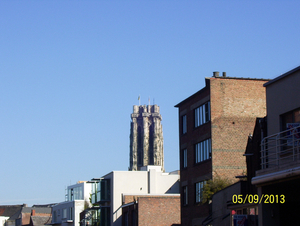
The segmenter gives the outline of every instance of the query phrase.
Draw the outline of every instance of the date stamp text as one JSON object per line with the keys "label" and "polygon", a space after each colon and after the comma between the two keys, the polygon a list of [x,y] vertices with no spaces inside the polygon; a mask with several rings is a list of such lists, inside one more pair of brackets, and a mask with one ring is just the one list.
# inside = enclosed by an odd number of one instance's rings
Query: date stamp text
{"label": "date stamp text", "polygon": [[263,194],[260,196],[256,194],[254,195],[250,194],[244,195],[236,195],[236,194],[232,196],[232,202],[235,204],[244,204],[248,203],[259,204],[263,203],[264,204],[281,204],[285,203],[285,195],[281,194],[282,195],[264,194]]}

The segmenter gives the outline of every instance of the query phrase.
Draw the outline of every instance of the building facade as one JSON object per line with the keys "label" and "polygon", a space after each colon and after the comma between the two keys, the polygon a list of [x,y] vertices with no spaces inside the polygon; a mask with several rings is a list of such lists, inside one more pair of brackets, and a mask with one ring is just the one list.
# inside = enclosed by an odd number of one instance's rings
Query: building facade
{"label": "building facade", "polygon": [[179,116],[180,179],[181,193],[181,221],[182,225],[202,225],[202,223],[210,214],[209,204],[201,204],[203,187],[207,180],[212,179],[216,176],[234,181],[236,175],[246,174],[246,161],[243,155],[245,151],[249,134],[253,133],[254,128],[257,117],[264,117],[266,114],[266,106],[265,89],[262,85],[269,80],[261,79],[256,79],[229,77],[224,73],[220,77],[218,72],[214,72],[213,77],[205,78],[205,87],[175,106],[178,108]]}
{"label": "building facade", "polygon": [[90,196],[92,192],[92,185],[94,182],[83,181],[79,181],[77,184],[71,185],[67,187],[65,197],[65,201],[57,204],[52,207],[52,220],[51,225],[71,226],[80,226],[80,213],[85,209],[89,207],[89,202]]}
{"label": "building facade", "polygon": [[161,125],[162,118],[159,111],[159,106],[155,105],[142,105],[138,106],[136,104],[133,108],[133,112],[131,116],[130,143],[130,162],[129,171],[135,171],[140,170],[142,166],[152,165],[161,166],[164,172],[164,163],[163,144],[163,140],[162,123]]}
{"label": "building facade", "polygon": [[166,194],[164,195],[127,195],[123,196],[122,219],[122,225],[125,226],[171,226],[180,225],[180,194]]}
{"label": "building facade", "polygon": [[[149,195],[179,194],[179,176],[178,171],[169,173],[161,172],[161,166],[146,166],[137,171],[113,171],[102,177],[93,179],[95,188],[93,189],[92,200],[93,207],[87,211],[81,220],[81,222],[85,221],[89,221],[89,224],[95,225],[112,226],[122,226],[122,207],[124,203],[123,197],[130,195],[133,196],[146,195],[151,196]],[[93,216],[90,219],[89,216]]]}
{"label": "building facade", "polygon": [[262,202],[258,205],[259,221],[260,226],[272,225],[276,226],[283,225],[299,225],[300,198],[299,194],[300,174],[300,102],[299,98],[300,92],[299,86],[300,82],[300,67],[298,67],[272,80],[265,84],[267,100],[267,131],[261,143],[261,154],[260,169],[256,171],[256,175],[252,179],[252,184],[257,186],[259,197],[264,197]]}

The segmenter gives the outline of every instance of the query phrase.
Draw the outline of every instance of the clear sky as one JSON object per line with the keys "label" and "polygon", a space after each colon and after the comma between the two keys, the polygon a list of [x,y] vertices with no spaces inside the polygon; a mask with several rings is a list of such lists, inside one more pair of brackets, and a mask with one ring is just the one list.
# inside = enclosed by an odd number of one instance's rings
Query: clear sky
{"label": "clear sky", "polygon": [[148,98],[160,107],[163,120],[165,163],[166,172],[179,169],[178,113],[175,105],[204,87],[204,77],[211,77],[214,71],[227,72],[227,76],[259,78],[274,78],[300,65],[300,16],[299,12],[300,1],[280,1],[276,0],[252,1],[160,0],[119,1],[93,0],[62,0],[16,1],[0,0],[0,164],[1,168],[0,179],[1,188],[0,197],[0,204],[44,204],[64,201],[65,187],[78,181],[102,176],[114,170],[127,170],[129,165],[129,137],[132,106],[138,104],[138,96],[141,95],[141,104],[148,104]]}

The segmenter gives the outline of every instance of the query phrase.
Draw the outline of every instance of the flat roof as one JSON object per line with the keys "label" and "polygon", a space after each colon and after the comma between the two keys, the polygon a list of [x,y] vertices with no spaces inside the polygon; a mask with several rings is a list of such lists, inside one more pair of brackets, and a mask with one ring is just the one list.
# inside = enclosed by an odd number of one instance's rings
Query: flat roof
{"label": "flat roof", "polygon": [[[270,81],[271,79],[256,78],[252,78],[236,77],[220,76],[214,77],[216,76],[211,76],[213,77],[205,77],[205,81],[212,79],[210,78],[219,79],[227,79],[244,80],[249,80],[266,81]],[[179,103],[174,106],[174,107],[178,107],[183,103],[190,99],[191,98],[195,96],[201,92],[207,87],[207,83],[205,83],[205,87],[204,87],[195,93],[185,99]]]}

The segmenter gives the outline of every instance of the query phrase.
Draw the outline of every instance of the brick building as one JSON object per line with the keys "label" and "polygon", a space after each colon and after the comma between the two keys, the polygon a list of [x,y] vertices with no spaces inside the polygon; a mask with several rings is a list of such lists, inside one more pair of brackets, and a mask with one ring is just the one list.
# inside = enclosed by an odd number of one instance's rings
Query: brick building
{"label": "brick building", "polygon": [[264,117],[266,114],[266,104],[265,89],[262,85],[269,80],[261,79],[240,78],[232,77],[226,77],[226,72],[220,77],[218,72],[214,72],[213,77],[205,78],[205,87],[175,106],[179,111],[180,169],[181,203],[181,221],[182,225],[201,225],[205,218],[209,216],[209,204],[201,204],[202,194],[202,190],[206,180],[213,179],[216,175],[234,180],[236,175],[240,175],[246,172],[246,161],[243,155],[245,151],[249,134],[253,133],[254,128],[257,117]]}
{"label": "brick building", "polygon": [[168,194],[163,195],[143,195],[145,196],[137,195],[123,195],[123,206],[122,211],[123,219],[122,225],[125,226],[152,226],[163,226],[180,225],[180,198],[179,194]]}
{"label": "brick building", "polygon": [[[122,225],[123,219],[122,210],[125,204],[132,201],[132,197],[145,196],[150,199],[149,204],[145,203],[140,203],[139,208],[142,208],[146,205],[151,206],[152,196],[167,196],[165,197],[175,196],[179,197],[179,180],[180,176],[178,171],[167,173],[162,171],[160,166],[152,166],[148,165],[140,168],[138,171],[113,171],[99,178],[93,178],[94,184],[94,188],[92,189],[91,200],[93,207],[86,210],[80,221],[86,226],[87,221],[89,225],[120,226]],[[180,205],[176,212],[175,214],[180,217]],[[155,215],[150,214],[149,218],[155,218]],[[172,205],[166,203],[162,205]],[[164,208],[161,206],[160,211]],[[142,217],[139,221],[143,221]],[[142,212],[146,211],[144,208]],[[147,214],[151,212],[150,209]],[[123,197],[129,197],[126,199]]]}

